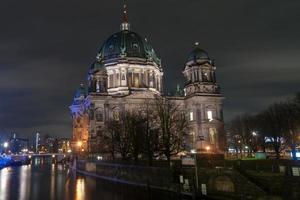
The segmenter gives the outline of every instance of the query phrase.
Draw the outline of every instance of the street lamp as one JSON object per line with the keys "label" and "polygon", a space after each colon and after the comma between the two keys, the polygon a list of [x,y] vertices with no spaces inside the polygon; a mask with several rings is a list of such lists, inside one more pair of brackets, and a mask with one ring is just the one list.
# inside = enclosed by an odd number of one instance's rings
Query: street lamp
{"label": "street lamp", "polygon": [[82,141],[78,141],[77,144],[78,147],[81,147],[82,145]]}
{"label": "street lamp", "polygon": [[193,154],[197,153],[195,149],[191,149],[191,153]]}
{"label": "street lamp", "polygon": [[208,146],[206,147],[207,153],[210,149],[210,146]]}
{"label": "street lamp", "polygon": [[9,145],[8,142],[4,142],[3,145],[4,148],[8,148]]}

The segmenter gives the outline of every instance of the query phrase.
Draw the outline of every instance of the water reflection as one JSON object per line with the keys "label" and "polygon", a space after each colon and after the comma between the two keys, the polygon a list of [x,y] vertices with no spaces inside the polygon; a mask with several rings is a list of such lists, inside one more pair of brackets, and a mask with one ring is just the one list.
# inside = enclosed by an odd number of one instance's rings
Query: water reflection
{"label": "water reflection", "polygon": [[9,198],[8,195],[7,191],[9,191],[9,186],[8,188],[10,180],[9,179],[9,168],[5,168],[5,169],[0,170],[0,184],[1,182],[0,187],[0,200],[4,200]]}
{"label": "water reflection", "polygon": [[33,160],[32,165],[17,167],[11,167],[0,170],[0,200],[88,200],[101,199],[108,200],[112,199],[116,200],[127,199],[133,200],[152,199],[169,199],[159,196],[155,196],[158,194],[151,194],[151,198],[144,196],[150,194],[143,189],[130,188],[129,186],[114,184],[94,179],[94,178],[77,175],[63,165],[57,164],[52,164],[45,159],[36,159],[38,160]]}
{"label": "water reflection", "polygon": [[22,166],[19,168],[20,172],[19,181],[19,192],[18,199],[21,200],[25,200],[29,198],[30,186],[30,184],[27,184],[31,182],[31,166],[29,165],[27,166]]}
{"label": "water reflection", "polygon": [[75,200],[84,200],[85,198],[85,182],[84,178],[78,178],[76,181],[76,189]]}

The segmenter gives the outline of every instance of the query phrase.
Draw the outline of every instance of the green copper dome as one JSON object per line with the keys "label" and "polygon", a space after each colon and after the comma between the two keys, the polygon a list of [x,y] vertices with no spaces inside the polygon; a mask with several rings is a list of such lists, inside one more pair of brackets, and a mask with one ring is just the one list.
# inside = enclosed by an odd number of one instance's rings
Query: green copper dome
{"label": "green copper dome", "polygon": [[135,58],[148,60],[153,61],[158,65],[160,66],[161,62],[159,58],[157,57],[155,52],[151,46],[146,40],[136,33],[128,30],[123,30],[121,31],[116,33],[110,36],[103,45],[97,56],[98,62],[105,62],[112,59],[125,58]]}
{"label": "green copper dome", "polygon": [[88,92],[86,87],[82,84],[80,84],[80,86],[77,90],[74,96],[73,102],[75,103],[75,104],[80,102],[87,96]]}
{"label": "green copper dome", "polygon": [[188,58],[188,62],[190,61],[205,60],[210,60],[210,59],[207,52],[205,50],[201,49],[198,47],[197,47],[189,54]]}

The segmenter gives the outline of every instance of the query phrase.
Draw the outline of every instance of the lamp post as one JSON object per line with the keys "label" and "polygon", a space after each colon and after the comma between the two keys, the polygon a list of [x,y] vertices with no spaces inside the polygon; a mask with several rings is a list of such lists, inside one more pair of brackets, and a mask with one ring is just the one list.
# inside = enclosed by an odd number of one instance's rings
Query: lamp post
{"label": "lamp post", "polygon": [[3,145],[5,154],[7,151],[8,146],[9,148],[9,143],[8,142],[4,142]]}
{"label": "lamp post", "polygon": [[209,153],[210,147],[211,146],[208,146],[206,147],[207,153]]}
{"label": "lamp post", "polygon": [[197,152],[196,151],[192,151],[190,152],[194,155],[194,159],[195,173],[196,186],[196,190],[198,193],[199,183],[198,176],[197,161]]}

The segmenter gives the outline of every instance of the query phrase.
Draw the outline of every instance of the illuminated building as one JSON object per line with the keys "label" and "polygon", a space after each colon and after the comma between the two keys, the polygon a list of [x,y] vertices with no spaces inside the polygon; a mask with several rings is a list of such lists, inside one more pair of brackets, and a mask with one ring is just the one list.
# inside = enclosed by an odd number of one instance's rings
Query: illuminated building
{"label": "illuminated building", "polygon": [[147,99],[155,99],[156,95],[167,98],[180,105],[188,117],[188,132],[185,137],[185,146],[188,151],[206,151],[207,147],[212,152],[222,152],[224,138],[222,108],[223,97],[220,93],[220,88],[216,81],[215,66],[213,62],[205,51],[199,48],[198,42],[189,55],[183,71],[186,82],[185,83],[184,92],[180,95],[180,91],[174,96],[165,96],[163,93],[163,67],[154,50],[147,39],[130,30],[126,9],[124,9],[123,23],[121,25],[121,31],[111,35],[103,44],[88,72],[87,87],[82,84],[75,95],[73,103],[70,107],[73,119],[73,149],[77,151],[84,149],[91,153],[95,153],[101,151],[101,142],[98,138],[103,132],[106,122],[112,118],[118,118],[120,112],[127,110],[137,109],[143,105]]}

